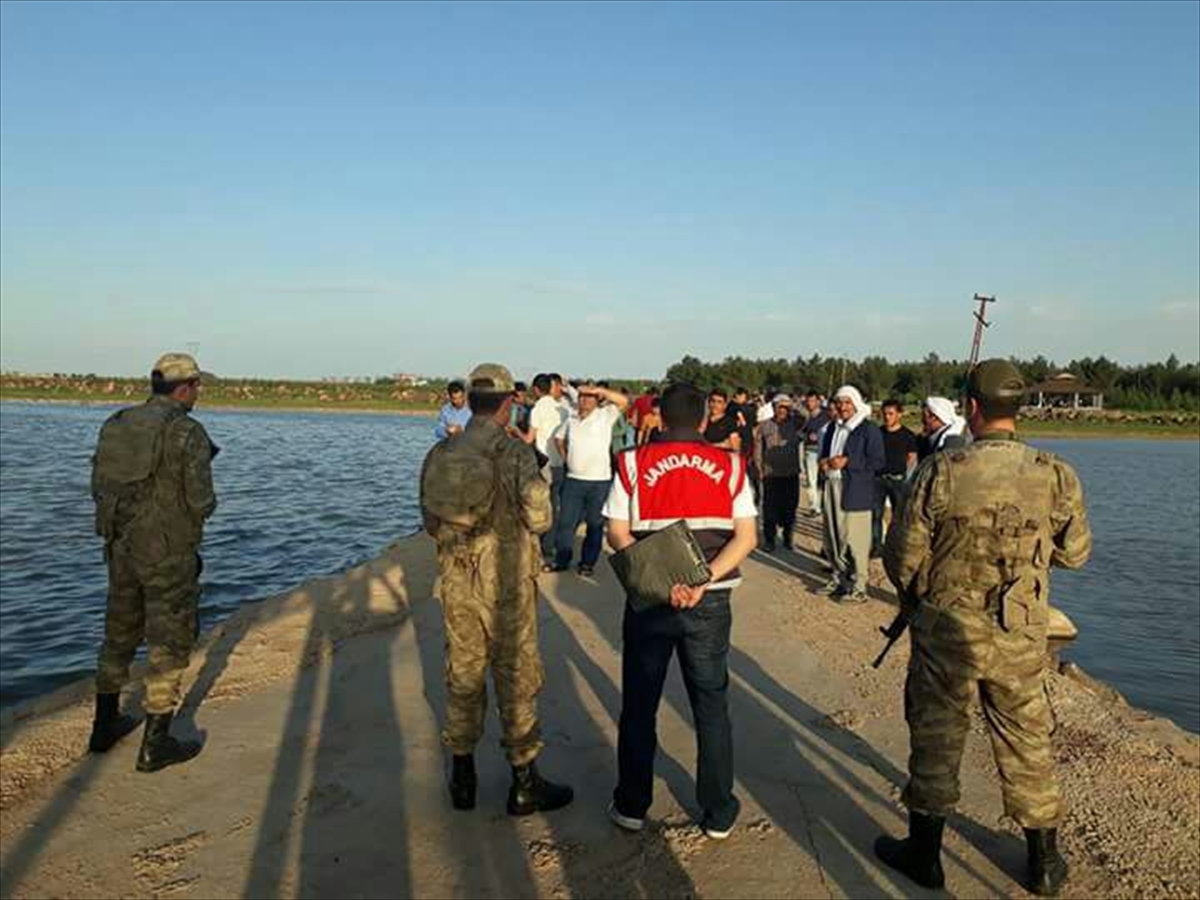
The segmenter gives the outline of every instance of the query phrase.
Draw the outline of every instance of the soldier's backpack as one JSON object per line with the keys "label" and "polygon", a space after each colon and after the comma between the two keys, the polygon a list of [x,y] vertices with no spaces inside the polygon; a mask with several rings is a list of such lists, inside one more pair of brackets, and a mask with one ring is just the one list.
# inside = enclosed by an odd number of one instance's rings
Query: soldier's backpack
{"label": "soldier's backpack", "polygon": [[175,410],[168,410],[165,415],[146,405],[121,410],[109,417],[101,428],[96,452],[93,458],[91,489],[95,505],[95,531],[108,542],[115,539],[119,522],[128,522],[138,518],[151,499],[154,477],[161,462],[166,431],[171,422],[183,414]]}
{"label": "soldier's backpack", "polygon": [[460,434],[440,442],[430,451],[422,474],[421,495],[424,509],[444,523],[462,531],[473,531],[487,523],[494,503],[497,490],[499,445],[482,446],[476,442],[467,440]]}

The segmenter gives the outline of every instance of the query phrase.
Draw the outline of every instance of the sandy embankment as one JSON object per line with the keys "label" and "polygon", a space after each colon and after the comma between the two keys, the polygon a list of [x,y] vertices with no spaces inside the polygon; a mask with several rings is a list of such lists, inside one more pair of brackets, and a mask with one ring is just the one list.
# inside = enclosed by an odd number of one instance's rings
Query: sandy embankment
{"label": "sandy embankment", "polygon": [[[416,538],[397,544],[372,563],[247,608],[216,630],[194,662],[183,726],[206,735],[206,751],[191,764],[148,777],[134,773],[135,739],[102,758],[83,755],[91,709],[84,684],[7,715],[0,729],[0,894],[6,897],[483,896],[922,896],[921,890],[875,865],[870,848],[876,833],[903,829],[899,795],[908,747],[900,694],[907,649],[899,647],[879,673],[868,666],[881,642],[875,629],[892,615],[888,590],[864,607],[842,608],[812,593],[820,572],[807,552],[757,559],[737,596],[731,669],[739,793],[745,806],[738,830],[725,844],[708,843],[691,823],[694,744],[682,684],[673,672],[660,716],[659,781],[651,826],[638,837],[616,832],[603,815],[614,778],[615,723],[620,707],[620,599],[607,566],[593,583],[569,575],[543,577],[542,642],[548,678],[542,706],[548,747],[542,768],[576,785],[577,802],[562,813],[515,822],[502,813],[507,777],[492,719],[480,755],[480,807],[468,815],[448,809],[437,725],[443,705],[440,614],[431,596],[435,570],[430,541]],[[1073,809],[1062,839],[1074,871],[1066,896],[1197,896],[1200,892],[1200,751],[1196,737],[1113,701],[1062,675],[1053,675],[1049,684],[1059,722],[1059,768]],[[1024,896],[1013,879],[1023,864],[1023,844],[1001,814],[998,785],[980,721],[965,754],[962,813],[951,822],[946,857],[950,891],[961,897]]]}

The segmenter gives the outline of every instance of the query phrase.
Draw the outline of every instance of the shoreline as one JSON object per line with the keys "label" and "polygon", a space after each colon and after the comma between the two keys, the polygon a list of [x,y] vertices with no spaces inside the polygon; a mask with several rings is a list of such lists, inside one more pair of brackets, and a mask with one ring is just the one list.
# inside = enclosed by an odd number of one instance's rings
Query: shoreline
{"label": "shoreline", "polygon": [[[201,414],[207,410],[222,412],[281,413],[318,413],[388,415],[434,418],[438,415],[438,409],[414,408],[347,407],[343,406],[303,406],[252,404],[231,404],[207,403],[202,400],[197,405],[196,411]],[[118,408],[137,404],[135,400],[129,399],[118,400],[41,398],[0,396],[0,404],[13,403],[35,405],[55,405]]]}
{"label": "shoreline", "polygon": [[[1090,423],[1080,425],[1056,423],[1054,427],[1045,428],[1039,427],[1040,421],[1035,419],[1022,419],[1019,428],[1019,435],[1035,439],[1138,440],[1200,441],[1200,426],[1175,425],[1155,427],[1124,426],[1098,427]],[[333,406],[298,406],[255,404],[235,404],[207,403],[202,400],[196,409],[200,415],[206,410],[219,412],[357,414],[430,418],[436,418],[439,410],[423,408],[396,408]],[[136,401],[125,399],[117,400],[41,398],[0,395],[0,404],[56,405],[115,408],[131,405]]]}
{"label": "shoreline", "polygon": [[[203,652],[227,631],[239,629],[268,610],[269,605],[285,597],[305,591],[310,585],[347,577],[350,572],[376,564],[396,548],[423,540],[423,531],[419,531],[400,537],[373,556],[340,573],[314,577],[283,593],[244,601],[234,612],[201,633],[196,645],[196,653]],[[1159,722],[1200,742],[1200,731],[1194,731],[1176,722],[1168,716],[1132,704],[1119,689],[1107,682],[1092,676],[1077,661],[1061,658],[1065,650],[1069,651],[1072,642],[1068,641],[1050,648],[1053,669],[1145,722]],[[0,708],[0,730],[8,729],[15,724],[35,717],[52,714],[84,698],[91,700],[94,680],[88,675],[75,680],[43,693]],[[132,681],[139,681],[143,675],[144,661],[134,661]],[[872,585],[881,580],[874,562]],[[602,563],[608,552],[606,542]]]}
{"label": "shoreline", "polygon": [[[914,890],[870,861],[873,835],[904,828],[899,798],[908,750],[901,695],[908,647],[901,641],[880,671],[869,667],[895,602],[878,567],[872,569],[872,602],[850,609],[817,596],[816,531],[802,524],[798,553],[753,554],[737,596],[730,664],[731,713],[737,723],[739,830],[722,846],[707,842],[692,823],[694,736],[679,679],[669,678],[659,723],[659,784],[645,832],[635,836],[615,833],[603,813],[612,784],[620,690],[620,592],[606,565],[590,581],[569,574],[539,577],[539,631],[546,680],[540,703],[547,746],[543,771],[576,786],[577,802],[561,813],[515,821],[502,814],[507,779],[493,711],[479,752],[481,808],[471,815],[449,810],[438,730],[444,707],[440,608],[433,595],[437,568],[429,538],[403,538],[361,566],[246,605],[204,635],[185,680],[187,698],[177,721],[181,733],[207,735],[205,752],[189,764],[152,776],[134,774],[135,737],[102,758],[83,754],[91,716],[91,682],[84,680],[0,712],[0,871],[7,896],[341,896],[347,893],[393,896],[889,896]],[[1055,756],[1071,810],[1062,838],[1073,873],[1062,896],[1195,896],[1200,890],[1200,737],[1136,708],[1067,665],[1046,674],[1058,725]],[[999,784],[978,716],[963,762],[963,801],[947,829],[947,889],[959,897],[1026,896],[1016,884],[1024,854],[1019,830],[1000,816]]]}

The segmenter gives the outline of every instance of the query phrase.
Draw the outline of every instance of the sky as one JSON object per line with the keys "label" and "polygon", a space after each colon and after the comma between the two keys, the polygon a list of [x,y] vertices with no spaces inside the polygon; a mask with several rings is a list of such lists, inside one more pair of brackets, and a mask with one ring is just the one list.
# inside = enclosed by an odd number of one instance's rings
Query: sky
{"label": "sky", "polygon": [[392,373],[459,374],[481,360],[505,362],[521,377],[552,369],[572,376],[655,377],[686,353],[705,358],[887,355],[891,359],[966,358],[975,292],[996,295],[983,352],[1060,360],[1104,354],[1125,363],[1200,356],[1200,3],[735,4],[83,3],[0,3],[0,368],[143,375],[161,351],[196,348],[203,367],[224,376],[322,377]]}

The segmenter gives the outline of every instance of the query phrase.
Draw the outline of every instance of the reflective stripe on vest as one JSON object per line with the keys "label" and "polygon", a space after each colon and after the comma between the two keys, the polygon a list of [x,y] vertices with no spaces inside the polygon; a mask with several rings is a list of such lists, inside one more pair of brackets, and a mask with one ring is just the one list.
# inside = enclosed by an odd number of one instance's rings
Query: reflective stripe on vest
{"label": "reflective stripe on vest", "polygon": [[655,531],[683,518],[693,530],[732,531],[734,526],[733,501],[745,484],[744,461],[739,454],[696,441],[665,441],[651,443],[620,454],[617,474],[630,498],[630,527],[633,532]]}

